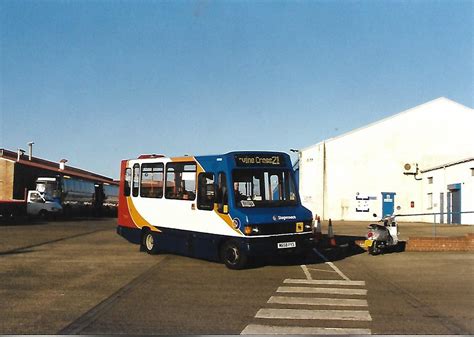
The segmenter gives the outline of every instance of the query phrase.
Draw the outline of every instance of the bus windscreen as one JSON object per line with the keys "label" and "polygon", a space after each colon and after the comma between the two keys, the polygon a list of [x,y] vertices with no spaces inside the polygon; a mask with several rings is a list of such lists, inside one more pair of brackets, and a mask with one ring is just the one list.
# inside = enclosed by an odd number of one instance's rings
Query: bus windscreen
{"label": "bus windscreen", "polygon": [[277,169],[260,169],[235,169],[232,174],[234,195],[235,204],[239,207],[271,207],[292,206],[297,205],[297,201],[295,185],[293,178],[289,170]]}

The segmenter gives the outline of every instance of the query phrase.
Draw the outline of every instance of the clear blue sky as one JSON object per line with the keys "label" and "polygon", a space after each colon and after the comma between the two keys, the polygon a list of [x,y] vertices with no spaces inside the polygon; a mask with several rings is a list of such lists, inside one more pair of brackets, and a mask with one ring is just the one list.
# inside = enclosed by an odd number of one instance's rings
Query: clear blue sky
{"label": "clear blue sky", "polygon": [[69,159],[68,164],[117,178],[120,160],[144,153],[162,153],[173,156],[187,154],[210,154],[238,150],[279,150],[288,152],[290,148],[303,148],[444,95],[467,106],[473,107],[473,1],[16,1],[2,0],[0,4],[1,49],[0,54],[0,148],[27,148],[27,141],[35,141],[34,155],[50,160]]}

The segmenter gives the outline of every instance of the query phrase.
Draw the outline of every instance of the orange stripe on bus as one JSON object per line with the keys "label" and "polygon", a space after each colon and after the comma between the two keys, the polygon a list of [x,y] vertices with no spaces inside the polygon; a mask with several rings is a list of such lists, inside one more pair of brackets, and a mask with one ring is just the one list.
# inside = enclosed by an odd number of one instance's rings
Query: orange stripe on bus
{"label": "orange stripe on bus", "polygon": [[152,225],[141,216],[135,207],[131,198],[127,196],[127,203],[130,213],[132,220],[137,227],[139,228],[148,227],[153,231],[158,232],[162,232],[154,226]]}

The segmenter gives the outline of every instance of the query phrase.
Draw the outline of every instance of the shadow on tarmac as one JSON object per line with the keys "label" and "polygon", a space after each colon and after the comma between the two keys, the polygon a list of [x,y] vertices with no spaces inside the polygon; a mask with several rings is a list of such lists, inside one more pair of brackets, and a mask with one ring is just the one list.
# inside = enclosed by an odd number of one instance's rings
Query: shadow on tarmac
{"label": "shadow on tarmac", "polygon": [[[262,258],[252,261],[248,268],[250,269],[259,268],[267,266],[293,266],[307,264],[318,264],[327,262],[331,262],[343,260],[349,257],[361,254],[368,254],[366,250],[358,245],[355,241],[365,240],[365,237],[361,236],[348,236],[340,235],[336,237],[337,243],[335,247],[331,247],[328,239],[324,237],[319,243],[315,244],[314,248],[328,260],[325,260],[312,250],[305,256],[285,256],[283,255],[276,258]],[[405,251],[406,243],[405,241],[400,241],[397,246],[388,248],[379,255],[393,254],[400,253]]]}
{"label": "shadow on tarmac", "polygon": [[105,220],[116,219],[116,217],[97,216],[97,217],[90,216],[78,217],[73,217],[59,216],[47,218],[31,217],[26,216],[10,217],[0,217],[0,226],[7,226],[44,225],[59,222],[71,222],[75,223],[77,222],[100,221]]}
{"label": "shadow on tarmac", "polygon": [[45,219],[34,218],[30,218],[25,216],[20,216],[22,217],[0,217],[0,226],[13,226],[34,225],[42,225],[50,223],[51,222]]}
{"label": "shadow on tarmac", "polygon": [[73,235],[71,235],[64,237],[55,239],[26,246],[12,249],[5,251],[0,251],[0,256],[18,254],[32,252],[32,248],[34,248],[53,243],[55,243],[83,236],[102,231],[104,231],[104,229],[96,229],[86,232],[84,232]]}
{"label": "shadow on tarmac", "polygon": [[[356,241],[365,239],[365,237],[357,236],[336,236],[337,243],[335,247],[331,247],[328,240],[324,237],[320,242],[315,244],[313,248],[315,249],[327,259],[327,261],[312,250],[310,250],[305,256],[289,256],[283,255],[271,258],[264,258],[254,259],[248,267],[248,269],[260,268],[267,266],[295,266],[305,264],[316,264],[335,261],[342,260],[351,256],[367,253],[363,248],[356,244]],[[404,249],[404,242],[403,244],[403,251]]]}
{"label": "shadow on tarmac", "polygon": [[32,253],[36,250],[32,249],[16,249],[14,250],[7,251],[3,252],[0,252],[0,257],[3,256],[12,255],[16,255]]}

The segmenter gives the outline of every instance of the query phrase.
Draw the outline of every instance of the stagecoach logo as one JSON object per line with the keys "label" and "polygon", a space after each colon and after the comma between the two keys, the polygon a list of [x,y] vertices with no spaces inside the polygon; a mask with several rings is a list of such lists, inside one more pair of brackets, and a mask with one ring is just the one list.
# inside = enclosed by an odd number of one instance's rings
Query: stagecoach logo
{"label": "stagecoach logo", "polygon": [[238,229],[240,226],[240,219],[236,217],[236,218],[233,219],[233,225],[235,229]]}
{"label": "stagecoach logo", "polygon": [[282,216],[278,216],[274,215],[273,218],[274,221],[279,221],[292,220],[296,220],[296,216],[294,215]]}

